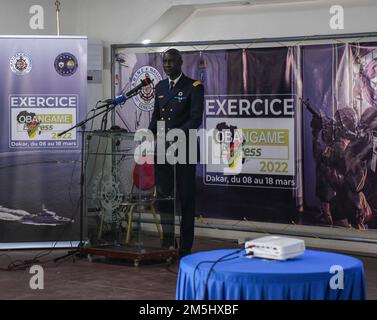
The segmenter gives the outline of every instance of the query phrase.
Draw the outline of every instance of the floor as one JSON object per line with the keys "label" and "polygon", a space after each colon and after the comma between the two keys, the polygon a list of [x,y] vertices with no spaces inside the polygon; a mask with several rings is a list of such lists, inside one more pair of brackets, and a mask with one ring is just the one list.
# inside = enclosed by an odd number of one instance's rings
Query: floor
{"label": "floor", "polygon": [[[55,258],[63,256],[67,251],[59,250],[52,252],[45,251],[46,255],[38,259],[44,268],[44,290],[31,290],[29,283],[33,275],[29,273],[30,267],[19,270],[9,271],[5,270],[11,261],[17,262],[27,260],[31,260],[42,251],[12,251],[0,252],[0,300],[17,299],[51,299],[55,300],[66,299],[122,299],[145,300],[174,300],[178,266],[178,261],[169,266],[165,263],[158,264],[142,265],[136,268],[133,264],[116,261],[110,261],[101,260],[90,262],[86,259],[75,258],[71,256],[54,262]],[[363,261],[366,275],[368,299],[373,300],[377,299],[377,258],[357,257]],[[194,251],[198,251],[222,248],[235,248],[239,246],[234,242],[201,238],[195,241]]]}

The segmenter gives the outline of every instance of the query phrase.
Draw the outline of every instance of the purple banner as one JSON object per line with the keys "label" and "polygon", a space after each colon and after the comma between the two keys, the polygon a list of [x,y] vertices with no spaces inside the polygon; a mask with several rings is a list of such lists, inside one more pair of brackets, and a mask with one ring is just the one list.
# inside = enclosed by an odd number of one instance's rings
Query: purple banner
{"label": "purple banner", "polygon": [[[243,138],[239,140],[244,152],[241,174],[227,177],[215,172],[216,168],[203,165],[197,165],[197,214],[207,217],[233,219],[241,219],[314,225],[351,227],[358,229],[376,228],[377,200],[376,165],[377,161],[377,46],[373,42],[368,44],[314,45],[292,47],[196,51],[182,52],[184,73],[188,76],[201,81],[205,89],[205,113],[203,119],[203,128],[223,129],[228,127],[233,133],[242,128]],[[160,53],[146,54],[133,54],[120,49],[116,52],[115,83],[117,93],[132,87],[135,74],[151,76],[155,84],[166,77],[162,69],[162,57]],[[116,124],[131,131],[147,127],[153,110],[154,93],[151,89],[143,99],[127,101],[125,107],[119,110]],[[292,106],[292,112],[279,117],[269,115],[267,110],[283,96],[284,104]],[[260,101],[264,101],[266,107],[262,113],[255,107]],[[277,134],[281,140],[265,140]],[[201,153],[206,151],[201,143]]]}
{"label": "purple banner", "polygon": [[0,132],[0,242],[43,242],[73,240],[79,240],[79,215],[81,137],[77,131],[73,130],[62,136],[58,134],[75,125],[79,119],[84,118],[86,109],[87,45],[87,38],[71,37],[0,37],[1,48],[0,57],[0,68],[3,72],[0,82],[0,105],[2,117]]}

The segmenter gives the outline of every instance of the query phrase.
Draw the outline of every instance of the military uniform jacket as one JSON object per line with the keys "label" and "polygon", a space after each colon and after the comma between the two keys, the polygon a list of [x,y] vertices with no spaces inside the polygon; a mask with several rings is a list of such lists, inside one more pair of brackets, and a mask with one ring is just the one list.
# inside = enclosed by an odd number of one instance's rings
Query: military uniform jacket
{"label": "military uniform jacket", "polygon": [[186,134],[186,138],[188,135],[189,129],[196,129],[202,124],[204,96],[204,89],[202,84],[198,81],[188,78],[183,74],[171,91],[169,88],[169,80],[167,79],[161,81],[156,85],[155,92],[155,100],[154,109],[149,127],[149,129],[155,134],[157,134],[157,121],[163,121],[165,122],[164,126],[165,132],[177,128],[182,129]]}

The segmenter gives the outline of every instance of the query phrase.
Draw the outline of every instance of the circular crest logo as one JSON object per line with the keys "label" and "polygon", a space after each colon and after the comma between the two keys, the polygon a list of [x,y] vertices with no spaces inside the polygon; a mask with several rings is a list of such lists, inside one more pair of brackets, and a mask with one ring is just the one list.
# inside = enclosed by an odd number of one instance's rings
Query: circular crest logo
{"label": "circular crest logo", "polygon": [[27,54],[23,53],[18,53],[11,57],[10,62],[10,67],[13,72],[18,75],[25,75],[29,73],[31,71],[32,67],[32,63],[31,59]]}
{"label": "circular crest logo", "polygon": [[154,84],[156,84],[163,79],[162,78],[161,74],[154,68],[150,66],[143,66],[137,70],[134,74],[132,78],[131,85],[131,89],[132,89],[139,85],[141,81],[146,78],[150,78],[152,83],[148,85],[143,87],[138,95],[134,96],[133,99],[137,107],[141,110],[147,112],[152,111],[154,106],[155,93],[154,90]]}
{"label": "circular crest logo", "polygon": [[54,63],[55,68],[56,72],[62,76],[69,76],[73,75],[76,71],[78,67],[78,63],[76,58],[73,54],[65,52],[66,53],[62,53],[57,56]]}

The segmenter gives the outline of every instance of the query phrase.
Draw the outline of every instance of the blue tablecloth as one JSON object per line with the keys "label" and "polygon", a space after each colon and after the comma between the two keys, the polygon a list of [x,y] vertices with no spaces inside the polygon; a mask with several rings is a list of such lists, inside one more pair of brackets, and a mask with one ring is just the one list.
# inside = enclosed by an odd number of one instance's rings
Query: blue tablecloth
{"label": "blue tablecloth", "polygon": [[[229,260],[216,264],[211,273],[205,290],[206,280],[213,261],[237,250],[231,249],[200,252],[184,257],[180,263],[176,292],[176,300],[195,300],[199,299],[220,300],[359,300],[366,300],[366,291],[364,269],[361,261],[349,256],[327,252],[310,250],[306,250],[304,254],[296,258],[285,261],[269,260],[257,258],[250,259],[244,256],[245,250],[227,258]],[[334,268],[338,271],[329,272],[332,266],[341,266],[344,273],[343,289],[335,289],[330,283],[331,278],[335,276],[339,278],[341,274],[339,267]],[[334,277],[332,283],[341,284]]]}

